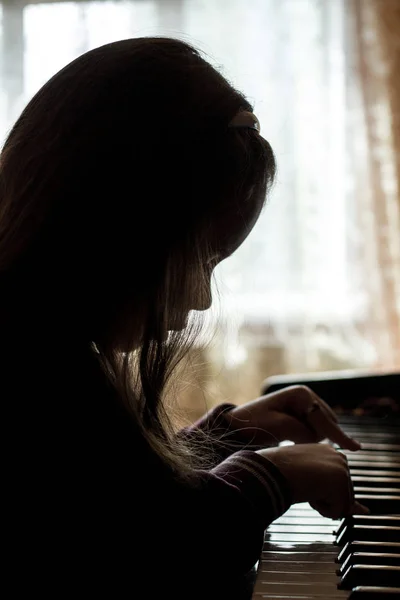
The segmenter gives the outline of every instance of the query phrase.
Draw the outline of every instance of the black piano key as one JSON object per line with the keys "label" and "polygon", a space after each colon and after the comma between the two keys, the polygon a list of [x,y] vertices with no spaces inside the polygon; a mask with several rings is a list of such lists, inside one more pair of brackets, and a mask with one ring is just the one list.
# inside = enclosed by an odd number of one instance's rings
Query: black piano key
{"label": "black piano key", "polygon": [[396,566],[400,567],[400,554],[378,553],[362,553],[356,552],[349,555],[344,563],[341,564],[340,568],[336,571],[338,575],[342,576],[347,570],[351,565],[360,564],[385,565],[389,565]]}
{"label": "black piano key", "polygon": [[[400,452],[387,449],[376,450],[368,449],[367,446],[372,442],[363,441],[360,439],[356,440],[361,444],[362,448],[358,451],[356,451],[358,456],[359,452],[363,458],[364,457],[367,459],[372,456],[377,457],[375,460],[386,460],[395,461],[399,462],[400,458]],[[352,452],[345,449],[339,448],[340,451],[347,454],[350,458],[355,455],[354,451]],[[397,439],[396,441],[400,438],[397,434]],[[392,444],[388,444],[387,446],[392,446]]]}
{"label": "black piano key", "polygon": [[351,554],[355,552],[362,552],[391,553],[400,554],[400,542],[396,542],[362,541],[355,540],[347,543],[342,549],[338,555],[336,562],[343,563],[347,558]]}
{"label": "black piano key", "polygon": [[336,540],[336,544],[343,547],[347,542],[352,540],[363,541],[399,542],[400,538],[400,527],[390,526],[355,525],[350,522],[340,533]]}
{"label": "black piano key", "polygon": [[395,452],[400,452],[400,444],[391,444],[368,442],[361,442],[362,444],[362,450],[366,451],[366,450],[378,452],[390,452],[388,453]]}
{"label": "black piano key", "polygon": [[400,567],[393,566],[371,565],[351,565],[344,574],[338,586],[339,589],[347,589],[349,590],[358,585],[391,587],[400,586]]}
{"label": "black piano key", "polygon": [[[327,592],[318,590],[315,592],[312,590],[308,590],[307,592],[301,591],[301,595],[293,595],[293,590],[289,590],[288,592],[283,592],[280,588],[274,593],[262,593],[254,592],[253,599],[256,600],[327,600],[348,600],[348,593],[344,591],[345,596],[338,597],[338,590],[334,590],[333,596],[332,594],[327,595]],[[233,598],[229,597],[229,600],[243,600],[243,596],[239,598]],[[227,598],[223,596],[224,599]]]}
{"label": "black piano key", "polygon": [[391,462],[387,461],[376,461],[356,460],[348,458],[348,464],[351,470],[357,469],[362,470],[367,472],[371,470],[383,470],[392,472],[395,471],[400,471],[400,462],[396,461]]}
{"label": "black piano key", "polygon": [[[382,437],[382,430],[376,429],[368,429],[368,431],[362,431],[362,432],[350,429],[348,429],[347,432],[351,437],[355,437],[361,444],[363,449],[365,449],[367,444],[381,442],[383,438]],[[397,443],[399,439],[398,433],[395,429],[390,431],[386,431],[384,443],[392,445]]]}
{"label": "black piano key", "polygon": [[378,496],[363,494],[355,494],[355,497],[360,503],[368,508],[372,514],[379,514],[386,515],[393,514],[395,515],[400,513],[400,494],[392,495],[384,495]]}
{"label": "black piano key", "polygon": [[349,600],[400,600],[400,587],[393,588],[391,587],[376,587],[358,586],[353,589],[349,597]]}
{"label": "black piano key", "polygon": [[[378,442],[382,440],[382,431],[376,430],[370,430],[366,433],[367,432],[360,432],[353,430],[349,429],[347,433],[352,437],[356,437],[360,444],[361,442],[363,449],[367,443],[374,443]],[[396,444],[399,439],[398,432],[386,432],[385,437],[385,443],[390,444]]]}
{"label": "black piano key", "polygon": [[353,515],[344,519],[343,519],[335,533],[338,537],[340,535],[344,528],[350,525],[361,525],[384,526],[400,526],[400,516],[392,515]]}
{"label": "black piano key", "polygon": [[390,477],[372,477],[364,475],[365,476],[351,476],[354,485],[366,487],[390,487],[400,489],[400,478]]}
{"label": "black piano key", "polygon": [[352,476],[358,476],[385,477],[389,477],[400,478],[400,471],[393,470],[373,469],[374,468],[368,469],[361,469],[357,467],[355,468],[350,468],[350,472]]}

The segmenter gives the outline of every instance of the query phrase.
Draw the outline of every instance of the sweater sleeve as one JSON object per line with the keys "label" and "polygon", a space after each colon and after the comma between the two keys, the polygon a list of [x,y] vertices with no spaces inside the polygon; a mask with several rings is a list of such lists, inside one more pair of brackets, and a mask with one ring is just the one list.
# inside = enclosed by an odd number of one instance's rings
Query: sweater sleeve
{"label": "sweater sleeve", "polygon": [[265,458],[251,451],[239,451],[209,471],[199,471],[197,486],[178,479],[142,452],[139,463],[129,462],[126,453],[111,461],[105,458],[100,464],[91,463],[78,480],[62,482],[62,500],[55,502],[54,477],[46,477],[47,486],[51,486],[51,502],[29,507],[29,529],[24,529],[24,539],[41,540],[44,550],[38,553],[28,546],[31,567],[35,577],[42,573],[41,564],[46,563],[45,577],[38,588],[56,589],[60,581],[84,592],[89,597],[103,595],[118,599],[131,597],[138,590],[144,590],[148,598],[200,599],[245,598],[232,593],[241,586],[260,556],[266,527],[289,508],[291,500],[288,484],[277,468]]}
{"label": "sweater sleeve", "polygon": [[242,450],[257,450],[262,448],[254,443],[252,435],[245,429],[238,430],[231,427],[230,420],[226,417],[235,406],[234,404],[224,403],[213,408],[193,424],[181,430],[178,435],[188,441],[189,443],[198,440],[204,440],[204,433],[207,437],[207,442],[212,452],[211,453],[214,457],[214,463],[217,464],[228,457],[233,453]]}
{"label": "sweater sleeve", "polygon": [[274,464],[264,457],[251,451],[240,451],[233,454],[211,470],[211,472],[225,482],[236,487],[251,506],[252,513],[256,516],[263,530],[273,521],[283,514],[291,506],[291,497],[287,481]]}
{"label": "sweater sleeve", "polygon": [[[287,482],[278,469],[267,459],[251,451],[241,451],[233,454],[211,470],[199,472],[201,484],[193,489],[182,482],[175,482],[172,489],[169,484],[164,488],[160,488],[160,496],[169,506],[167,522],[163,521],[162,526],[163,534],[170,540],[168,544],[168,554],[182,570],[189,581],[204,582],[228,581],[248,573],[260,558],[266,527],[289,508],[292,500]],[[172,493],[170,503],[167,496]],[[215,597],[209,595],[201,597]]]}

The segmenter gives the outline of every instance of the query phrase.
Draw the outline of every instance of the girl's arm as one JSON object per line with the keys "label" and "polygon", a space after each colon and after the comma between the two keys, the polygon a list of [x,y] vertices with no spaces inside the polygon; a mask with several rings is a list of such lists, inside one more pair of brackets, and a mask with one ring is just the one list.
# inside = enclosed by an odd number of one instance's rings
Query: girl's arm
{"label": "girl's arm", "polygon": [[230,426],[230,421],[227,417],[232,410],[237,407],[233,404],[225,403],[215,407],[209,411],[201,418],[192,425],[181,430],[178,435],[185,438],[190,442],[207,443],[212,451],[215,466],[235,452],[245,449],[250,450],[257,450],[261,448],[260,444],[255,444],[253,439],[254,435],[245,428],[238,430]]}

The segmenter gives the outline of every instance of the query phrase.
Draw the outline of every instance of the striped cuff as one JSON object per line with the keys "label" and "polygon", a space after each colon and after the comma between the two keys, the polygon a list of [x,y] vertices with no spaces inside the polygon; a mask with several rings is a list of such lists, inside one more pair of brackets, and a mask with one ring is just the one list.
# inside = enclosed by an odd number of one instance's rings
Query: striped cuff
{"label": "striped cuff", "polygon": [[241,493],[252,505],[262,524],[264,529],[273,521],[286,512],[292,503],[292,499],[287,481],[274,464],[262,456],[254,452],[244,450],[233,454],[212,470],[214,474],[240,489]]}

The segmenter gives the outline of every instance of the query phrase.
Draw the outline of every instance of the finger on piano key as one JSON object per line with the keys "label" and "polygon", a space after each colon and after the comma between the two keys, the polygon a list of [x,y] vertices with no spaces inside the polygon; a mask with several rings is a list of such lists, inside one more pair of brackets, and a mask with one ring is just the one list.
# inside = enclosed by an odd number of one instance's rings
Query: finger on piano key
{"label": "finger on piano key", "polygon": [[357,586],[373,586],[394,587],[400,585],[400,567],[381,565],[368,565],[356,564],[350,566],[343,576],[337,588],[350,590]]}

